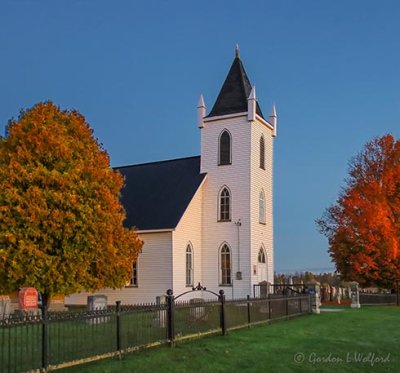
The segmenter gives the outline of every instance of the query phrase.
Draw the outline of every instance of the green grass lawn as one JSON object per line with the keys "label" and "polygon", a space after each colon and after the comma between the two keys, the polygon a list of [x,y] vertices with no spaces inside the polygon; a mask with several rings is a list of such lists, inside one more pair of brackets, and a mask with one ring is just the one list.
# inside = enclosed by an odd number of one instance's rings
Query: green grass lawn
{"label": "green grass lawn", "polygon": [[347,309],[342,312],[325,312],[318,315],[310,315],[262,326],[230,332],[227,336],[214,336],[178,344],[175,348],[161,347],[124,356],[122,360],[114,359],[104,360],[63,370],[67,373],[78,372],[284,372],[329,372],[400,371],[400,307],[365,307],[360,309]]}

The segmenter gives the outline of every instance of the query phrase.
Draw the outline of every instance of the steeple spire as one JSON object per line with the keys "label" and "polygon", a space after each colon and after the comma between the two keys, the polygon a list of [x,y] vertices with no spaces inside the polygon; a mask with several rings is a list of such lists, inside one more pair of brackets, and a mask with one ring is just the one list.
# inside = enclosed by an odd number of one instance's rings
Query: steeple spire
{"label": "steeple spire", "polygon": [[240,55],[239,46],[240,45],[236,44],[235,51],[235,58],[240,58]]}
{"label": "steeple spire", "polygon": [[[212,109],[207,117],[212,117],[240,113],[248,113],[248,99],[252,90],[252,86],[246,73],[239,55],[239,47],[236,45],[235,54],[235,58],[233,62],[223,85]],[[257,102],[255,102],[256,106],[256,113],[263,118],[264,118],[261,110]]]}

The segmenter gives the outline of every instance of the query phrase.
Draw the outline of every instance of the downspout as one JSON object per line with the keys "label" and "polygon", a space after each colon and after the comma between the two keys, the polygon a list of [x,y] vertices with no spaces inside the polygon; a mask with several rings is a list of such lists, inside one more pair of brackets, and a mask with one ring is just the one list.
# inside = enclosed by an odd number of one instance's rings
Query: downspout
{"label": "downspout", "polygon": [[241,264],[240,259],[240,233],[241,221],[239,218],[234,224],[236,225],[237,229],[237,239],[238,257],[238,270],[236,274],[236,280],[242,280]]}

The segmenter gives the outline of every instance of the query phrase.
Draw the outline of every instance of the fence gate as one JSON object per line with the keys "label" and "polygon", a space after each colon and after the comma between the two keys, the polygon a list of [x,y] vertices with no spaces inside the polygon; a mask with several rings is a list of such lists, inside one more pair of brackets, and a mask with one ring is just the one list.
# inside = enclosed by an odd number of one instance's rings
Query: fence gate
{"label": "fence gate", "polygon": [[[198,300],[194,303],[186,302],[179,303],[177,308],[176,300],[187,294],[201,291],[209,293],[217,297],[219,304],[219,313],[218,311],[219,325],[224,336],[226,333],[225,308],[225,299],[224,290],[220,289],[219,294],[212,291],[208,290],[199,283],[198,285],[190,290],[182,293],[176,296],[174,296],[172,289],[167,289],[167,323],[168,339],[170,344],[173,345],[176,337],[176,330],[180,327],[176,323],[176,316],[177,310],[184,308],[188,309],[191,316],[195,316],[198,320],[205,316],[205,308],[209,307],[210,303]],[[202,305],[198,306],[201,301]],[[178,320],[182,323],[182,319]]]}

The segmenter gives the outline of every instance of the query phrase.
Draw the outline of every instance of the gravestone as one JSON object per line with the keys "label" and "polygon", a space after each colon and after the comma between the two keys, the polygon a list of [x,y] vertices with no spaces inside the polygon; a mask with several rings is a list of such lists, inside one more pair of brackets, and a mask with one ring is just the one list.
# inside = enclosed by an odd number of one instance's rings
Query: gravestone
{"label": "gravestone", "polygon": [[0,320],[4,319],[8,317],[10,313],[11,304],[11,300],[9,296],[7,295],[0,295]]}
{"label": "gravestone", "polygon": [[258,284],[259,285],[260,293],[260,298],[267,298],[269,294],[269,282],[265,281],[263,281]]}
{"label": "gravestone", "polygon": [[[165,328],[166,327],[167,313],[166,309],[161,309],[161,306],[160,309],[157,313],[157,315],[154,320],[155,325],[161,328]],[[166,304],[166,296],[164,295],[160,295],[162,296],[156,296],[156,304],[158,305],[162,305]]]}
{"label": "gravestone", "polygon": [[107,309],[107,296],[105,295],[93,295],[87,297],[87,309],[90,311],[99,310],[103,310]]}
{"label": "gravestone", "polygon": [[[107,296],[103,295],[93,295],[87,297],[87,309],[90,311],[103,311],[107,310]],[[99,314],[94,313],[92,318],[88,320],[88,323],[93,324],[97,324],[106,322],[110,320],[110,318],[108,317],[102,316],[101,312],[97,313]]]}
{"label": "gravestone", "polygon": [[[208,319],[208,315],[206,314],[206,310],[203,304],[203,306],[198,305],[200,306],[192,307],[190,309],[190,316],[192,320],[197,321],[203,321]],[[204,303],[204,299],[202,298],[193,298],[189,300],[190,305],[191,304],[200,304]]]}
{"label": "gravestone", "polygon": [[356,282],[352,282],[350,283],[351,293],[351,308],[360,308],[359,295],[359,284]]}
{"label": "gravestone", "polygon": [[337,290],[337,303],[340,304],[341,304],[342,294],[342,288],[339,287]]}
{"label": "gravestone", "polygon": [[19,309],[17,309],[15,313],[24,315],[29,314],[37,314],[41,311],[38,308],[38,293],[36,289],[32,287],[24,287],[19,291],[18,295],[18,299]]}
{"label": "gravestone", "polygon": [[320,297],[320,283],[316,281],[312,281],[314,282],[307,283],[306,285],[308,289],[308,293],[310,294],[311,298],[311,308],[312,312],[317,314],[321,313],[319,308],[321,304]]}
{"label": "gravestone", "polygon": [[35,309],[37,308],[38,298],[38,293],[36,289],[31,287],[23,287],[19,292],[18,296],[20,309],[27,310],[31,309]]}

